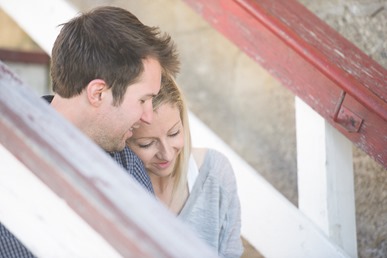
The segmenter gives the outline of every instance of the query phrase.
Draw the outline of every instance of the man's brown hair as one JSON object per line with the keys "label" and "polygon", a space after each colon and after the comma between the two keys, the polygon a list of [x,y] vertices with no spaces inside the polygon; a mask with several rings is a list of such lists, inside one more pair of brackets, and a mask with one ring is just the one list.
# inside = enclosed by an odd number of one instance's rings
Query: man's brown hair
{"label": "man's brown hair", "polygon": [[128,86],[136,82],[143,71],[143,59],[153,58],[159,61],[164,72],[174,75],[178,73],[180,64],[176,47],[169,35],[161,33],[158,27],[149,27],[140,22],[137,17],[125,9],[109,6],[103,6],[79,15],[63,25],[59,35],[56,40],[52,49],[51,70],[52,83],[54,92],[65,98],[70,98],[79,94],[83,91],[90,81],[97,79],[103,79],[112,90],[115,105],[119,105],[122,101]]}

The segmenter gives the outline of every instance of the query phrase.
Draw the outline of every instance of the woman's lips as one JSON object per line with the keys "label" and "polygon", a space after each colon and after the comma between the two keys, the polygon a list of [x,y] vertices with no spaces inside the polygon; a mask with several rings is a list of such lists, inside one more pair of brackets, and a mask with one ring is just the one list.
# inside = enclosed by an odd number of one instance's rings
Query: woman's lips
{"label": "woman's lips", "polygon": [[161,169],[165,169],[169,167],[171,163],[172,162],[167,161],[169,162],[162,162],[154,164],[157,165],[155,166]]}

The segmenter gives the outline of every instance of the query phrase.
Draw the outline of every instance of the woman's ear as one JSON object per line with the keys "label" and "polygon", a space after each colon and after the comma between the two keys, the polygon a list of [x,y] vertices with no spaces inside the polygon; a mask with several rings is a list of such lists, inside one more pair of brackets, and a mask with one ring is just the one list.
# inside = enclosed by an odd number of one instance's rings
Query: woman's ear
{"label": "woman's ear", "polygon": [[94,106],[98,106],[102,103],[103,97],[104,92],[108,90],[107,84],[106,84],[104,80],[99,79],[95,79],[91,81],[90,81],[86,88],[87,96],[88,100],[90,103],[90,104]]}

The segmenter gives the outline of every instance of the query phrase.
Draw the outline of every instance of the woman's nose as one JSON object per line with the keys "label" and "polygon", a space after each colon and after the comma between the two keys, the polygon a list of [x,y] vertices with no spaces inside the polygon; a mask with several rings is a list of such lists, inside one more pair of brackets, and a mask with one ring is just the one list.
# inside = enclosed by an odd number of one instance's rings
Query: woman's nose
{"label": "woman's nose", "polygon": [[171,161],[174,157],[174,152],[172,146],[168,145],[170,144],[163,143],[165,144],[160,144],[159,157],[159,158],[167,161]]}

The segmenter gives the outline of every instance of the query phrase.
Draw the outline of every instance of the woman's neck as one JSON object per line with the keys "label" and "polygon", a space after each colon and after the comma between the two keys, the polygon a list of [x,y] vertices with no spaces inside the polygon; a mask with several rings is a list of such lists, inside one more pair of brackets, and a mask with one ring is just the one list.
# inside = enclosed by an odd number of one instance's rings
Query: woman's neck
{"label": "woman's neck", "polygon": [[182,193],[174,193],[174,184],[175,178],[171,176],[165,177],[158,177],[149,175],[150,177],[156,197],[170,210],[177,215],[181,211],[188,197],[188,186],[186,186]]}
{"label": "woman's neck", "polygon": [[173,189],[174,182],[174,178],[171,176],[164,177],[154,176],[150,175],[150,177],[153,187],[156,197],[161,201],[168,206],[171,200]]}

